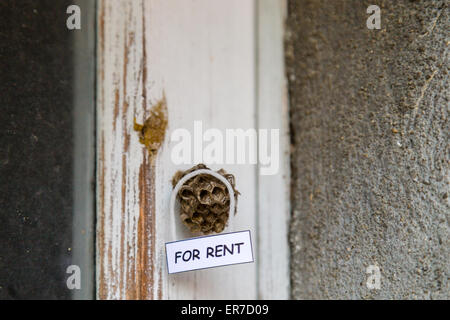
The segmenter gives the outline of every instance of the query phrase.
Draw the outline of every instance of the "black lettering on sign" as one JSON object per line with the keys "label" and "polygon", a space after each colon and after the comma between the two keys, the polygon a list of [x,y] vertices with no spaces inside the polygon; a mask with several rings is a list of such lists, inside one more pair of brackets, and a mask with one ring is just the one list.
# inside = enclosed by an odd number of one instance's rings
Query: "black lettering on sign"
{"label": "black lettering on sign", "polygon": [[225,245],[217,245],[214,247],[207,247],[206,258],[210,258],[220,257],[228,255],[234,255],[236,250],[238,255],[239,253],[240,255],[240,246],[244,244],[245,243],[241,242],[239,243],[235,243],[231,245],[231,247],[228,246],[224,244]]}
{"label": "black lettering on sign", "polygon": [[213,253],[214,251],[214,249],[212,247],[208,247],[207,250],[207,256],[205,257],[209,258],[209,256],[214,257]]}
{"label": "black lettering on sign", "polygon": [[180,258],[185,262],[192,260],[200,259],[200,252],[198,249],[194,249],[191,251],[192,250],[183,251],[185,252],[177,251],[175,254],[175,263],[178,263],[178,259]]}

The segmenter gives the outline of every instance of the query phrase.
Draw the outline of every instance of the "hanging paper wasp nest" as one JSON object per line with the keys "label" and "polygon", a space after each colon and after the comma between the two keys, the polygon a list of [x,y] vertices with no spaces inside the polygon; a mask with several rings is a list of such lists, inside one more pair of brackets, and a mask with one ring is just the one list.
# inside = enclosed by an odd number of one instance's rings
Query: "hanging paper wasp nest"
{"label": "hanging paper wasp nest", "polygon": [[[219,233],[223,231],[229,219],[230,201],[230,194],[225,184],[215,177],[209,174],[198,174],[185,182],[178,191],[177,198],[180,203],[180,217],[183,223],[192,233],[196,233],[200,232],[204,234]],[[210,169],[203,164],[200,164],[188,170],[176,172],[172,180],[174,188],[180,179],[187,174],[200,169]],[[235,179],[233,175],[227,173],[225,170],[221,169],[216,172],[222,176],[229,182],[233,189],[236,203],[239,193],[235,188]]]}

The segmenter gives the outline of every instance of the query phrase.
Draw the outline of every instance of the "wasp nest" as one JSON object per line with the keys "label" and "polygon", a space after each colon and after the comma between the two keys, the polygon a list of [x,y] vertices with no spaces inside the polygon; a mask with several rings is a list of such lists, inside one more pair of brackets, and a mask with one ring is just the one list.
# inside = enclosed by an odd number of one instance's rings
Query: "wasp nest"
{"label": "wasp nest", "polygon": [[[180,217],[182,221],[189,229],[193,233],[200,232],[204,234],[208,234],[213,232],[218,233],[223,231],[229,219],[230,201],[230,195],[226,186],[218,179],[208,174],[199,174],[186,181],[179,190],[177,197],[180,202]],[[183,176],[194,171],[201,169],[209,169],[204,164],[200,164],[186,171],[179,171],[173,176],[172,183],[174,187]],[[237,197],[239,193],[235,188],[235,180],[233,174],[227,174],[225,170],[219,169],[218,173],[225,177],[233,187],[235,200],[237,203]]]}

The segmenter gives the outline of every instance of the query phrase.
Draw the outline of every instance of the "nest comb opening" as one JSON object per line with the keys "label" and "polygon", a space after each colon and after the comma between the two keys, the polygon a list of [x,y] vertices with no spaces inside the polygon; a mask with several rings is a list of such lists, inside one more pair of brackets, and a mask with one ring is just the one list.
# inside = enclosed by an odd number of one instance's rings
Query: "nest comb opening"
{"label": "nest comb opening", "polygon": [[[219,233],[223,231],[227,224],[229,219],[230,201],[230,194],[225,184],[214,176],[207,174],[199,174],[186,181],[181,187],[176,195],[180,203],[180,218],[184,225],[193,233],[209,234],[214,232]],[[176,172],[172,180],[173,187],[175,187],[179,180],[187,174],[200,169],[210,169],[203,164],[200,164],[188,170]],[[216,171],[225,178],[233,188],[236,204],[239,193],[235,188],[235,179],[233,175],[227,173],[224,169]]]}

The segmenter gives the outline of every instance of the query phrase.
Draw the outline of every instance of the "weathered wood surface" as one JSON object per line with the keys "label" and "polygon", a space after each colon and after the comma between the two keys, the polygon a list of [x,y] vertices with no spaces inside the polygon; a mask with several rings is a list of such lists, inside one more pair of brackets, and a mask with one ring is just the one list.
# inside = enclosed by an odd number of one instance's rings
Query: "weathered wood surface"
{"label": "weathered wood surface", "polygon": [[[174,233],[174,225],[182,223],[168,214],[172,175],[179,169],[186,169],[195,164],[176,166],[171,159],[171,132],[180,127],[193,132],[194,120],[202,121],[203,129],[256,128],[261,124],[266,128],[280,128],[282,117],[272,124],[267,116],[269,105],[265,106],[265,116],[259,117],[256,69],[256,8],[253,1],[128,1],[98,1],[97,140],[97,297],[102,299],[222,299],[285,298],[288,294],[286,218],[288,214],[285,199],[278,199],[279,193],[275,193],[271,203],[262,193],[272,189],[257,182],[279,184],[280,191],[287,190],[287,178],[271,180],[260,179],[256,165],[210,165],[215,170],[222,168],[235,175],[238,189],[241,193],[238,204],[238,212],[233,221],[235,231],[248,229],[252,232],[256,263],[224,267],[172,275],[167,275],[164,242],[179,239],[180,235]],[[164,94],[166,98],[168,111],[168,127],[165,140],[156,157],[151,158],[133,130],[133,117],[141,124],[149,116],[151,108]],[[282,86],[275,90],[274,108],[282,112]],[[280,215],[280,222],[264,228],[274,214]],[[260,248],[259,242],[271,250]],[[259,199],[265,199],[263,209]],[[284,162],[281,172],[286,169]]]}

